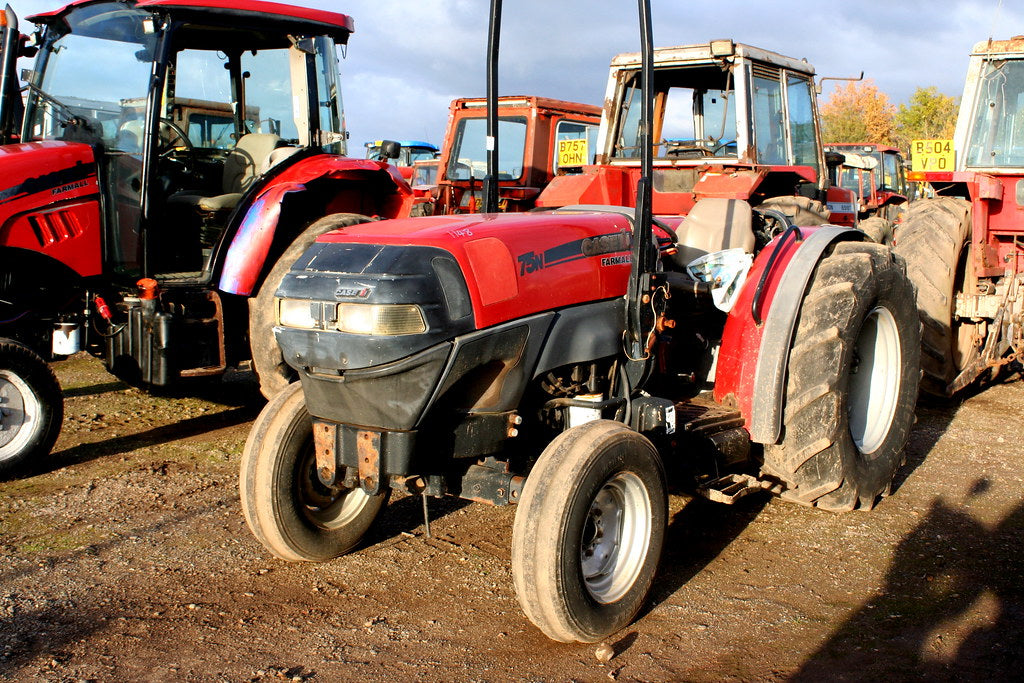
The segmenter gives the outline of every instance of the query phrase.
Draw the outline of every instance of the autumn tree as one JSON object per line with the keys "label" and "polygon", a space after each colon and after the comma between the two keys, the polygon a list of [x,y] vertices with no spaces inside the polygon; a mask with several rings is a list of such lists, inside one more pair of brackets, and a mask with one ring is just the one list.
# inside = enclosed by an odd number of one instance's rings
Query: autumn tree
{"label": "autumn tree", "polygon": [[824,141],[830,143],[853,142],[868,142],[891,145],[895,144],[897,131],[895,106],[891,104],[887,95],[879,90],[871,79],[860,82],[851,82],[844,85],[837,85],[820,109],[823,131]]}
{"label": "autumn tree", "polygon": [[918,87],[906,105],[901,104],[896,117],[897,139],[901,148],[908,149],[911,141],[915,139],[949,139],[953,137],[958,109],[958,99],[941,93],[935,86],[924,88]]}

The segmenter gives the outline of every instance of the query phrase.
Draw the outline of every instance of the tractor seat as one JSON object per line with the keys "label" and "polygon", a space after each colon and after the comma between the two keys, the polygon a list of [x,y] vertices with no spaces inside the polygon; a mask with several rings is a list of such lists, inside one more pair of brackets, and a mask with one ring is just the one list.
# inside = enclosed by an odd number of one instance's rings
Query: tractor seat
{"label": "tractor seat", "polygon": [[273,134],[251,133],[241,137],[225,159],[222,175],[222,194],[213,196],[204,196],[191,191],[184,191],[173,194],[168,200],[169,203],[195,206],[200,212],[213,213],[233,209],[238,203],[242,195],[260,174],[269,168],[271,155],[282,143],[281,137]]}
{"label": "tractor seat", "polygon": [[678,252],[671,257],[676,266],[683,268],[695,259],[707,254],[733,248],[741,248],[748,253],[754,253],[755,239],[752,227],[752,208],[746,200],[719,198],[705,198],[698,201],[676,229]]}

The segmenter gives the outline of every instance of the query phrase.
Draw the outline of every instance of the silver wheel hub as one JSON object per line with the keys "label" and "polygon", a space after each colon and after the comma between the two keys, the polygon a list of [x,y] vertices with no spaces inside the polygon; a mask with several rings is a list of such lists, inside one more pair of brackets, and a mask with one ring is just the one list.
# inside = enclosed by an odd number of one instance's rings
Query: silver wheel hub
{"label": "silver wheel hub", "polygon": [[0,370],[0,462],[19,456],[31,441],[41,425],[42,408],[39,399],[29,385],[18,375],[8,370]]}
{"label": "silver wheel hub", "polygon": [[862,453],[871,454],[881,446],[889,432],[897,405],[901,381],[901,348],[897,323],[891,312],[883,307],[876,307],[867,316],[855,344],[848,388],[848,415],[849,429],[855,445]]}
{"label": "silver wheel hub", "polygon": [[580,547],[581,567],[585,586],[594,599],[605,604],[616,601],[628,592],[638,577],[646,559],[652,531],[652,505],[645,486],[636,474],[629,472],[619,472],[606,481],[593,500],[585,523]]}
{"label": "silver wheel hub", "polygon": [[361,512],[371,499],[361,488],[350,489],[341,487],[328,487],[321,483],[316,470],[316,462],[311,449],[298,473],[300,479],[297,483],[298,492],[297,501],[302,514],[311,522],[318,527],[329,530],[344,527],[358,517]]}

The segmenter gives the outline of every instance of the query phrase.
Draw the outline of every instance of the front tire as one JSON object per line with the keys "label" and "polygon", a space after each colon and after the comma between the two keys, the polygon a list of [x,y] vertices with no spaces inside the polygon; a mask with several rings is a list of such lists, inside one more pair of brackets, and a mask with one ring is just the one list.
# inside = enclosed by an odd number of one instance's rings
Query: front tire
{"label": "front tire", "polygon": [[834,511],[872,508],[878,496],[888,493],[895,471],[902,462],[903,451],[913,420],[919,380],[920,340],[913,290],[900,261],[884,246],[863,242],[842,242],[818,264],[801,307],[798,325],[789,354],[783,433],[778,443],[765,446],[764,471],[786,483],[785,499]]}
{"label": "front tire", "polygon": [[24,345],[9,339],[0,339],[0,476],[6,476],[21,470],[48,456],[59,434],[63,416],[63,397],[57,378],[42,357]]}
{"label": "front tire", "polygon": [[240,490],[243,513],[250,529],[259,541],[276,556],[287,561],[327,561],[348,552],[360,542],[384,506],[390,494],[389,488],[375,496],[368,496],[360,489],[328,488],[321,483],[317,475],[311,421],[299,383],[294,383],[278,394],[260,413],[246,441],[241,464]]}
{"label": "front tire", "polygon": [[283,279],[294,263],[313,243],[317,237],[329,231],[371,221],[368,217],[356,214],[338,213],[323,217],[307,226],[283,252],[260,286],[255,296],[249,300],[249,334],[253,368],[259,380],[261,392],[265,398],[270,399],[296,379],[295,371],[285,363],[273,333],[276,313],[274,303],[275,294]]}
{"label": "front tire", "polygon": [[640,610],[652,584],[664,538],[667,514],[667,499],[665,477],[660,457],[648,439],[619,423],[600,419],[563,432],[548,445],[528,476],[515,518],[512,547],[512,570],[517,597],[528,618],[549,637],[560,642],[596,642],[628,625]]}

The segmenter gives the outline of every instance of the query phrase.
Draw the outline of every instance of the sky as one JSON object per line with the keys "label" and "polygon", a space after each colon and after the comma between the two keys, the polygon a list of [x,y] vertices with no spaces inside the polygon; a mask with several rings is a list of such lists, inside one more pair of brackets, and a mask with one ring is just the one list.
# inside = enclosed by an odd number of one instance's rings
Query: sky
{"label": "sky", "polygon": [[[918,87],[936,86],[941,93],[959,96],[971,47],[980,40],[1024,34],[1024,4],[1017,0],[862,0],[853,3],[822,0],[720,0],[714,1],[652,0],[653,34],[655,46],[685,45],[724,37],[811,62],[819,76],[855,77],[862,71],[896,104],[905,103]],[[379,138],[424,140],[441,145],[451,99],[486,94],[485,67],[489,2],[485,0],[290,0],[294,4],[346,13],[355,19],[355,30],[340,66],[351,154],[361,156],[363,142]],[[504,0],[498,91],[508,95],[539,95],[595,104],[602,102],[609,62],[614,54],[639,50],[638,12],[633,0]],[[7,0],[20,18],[61,5],[64,0]],[[824,82],[823,98],[837,85]]]}

